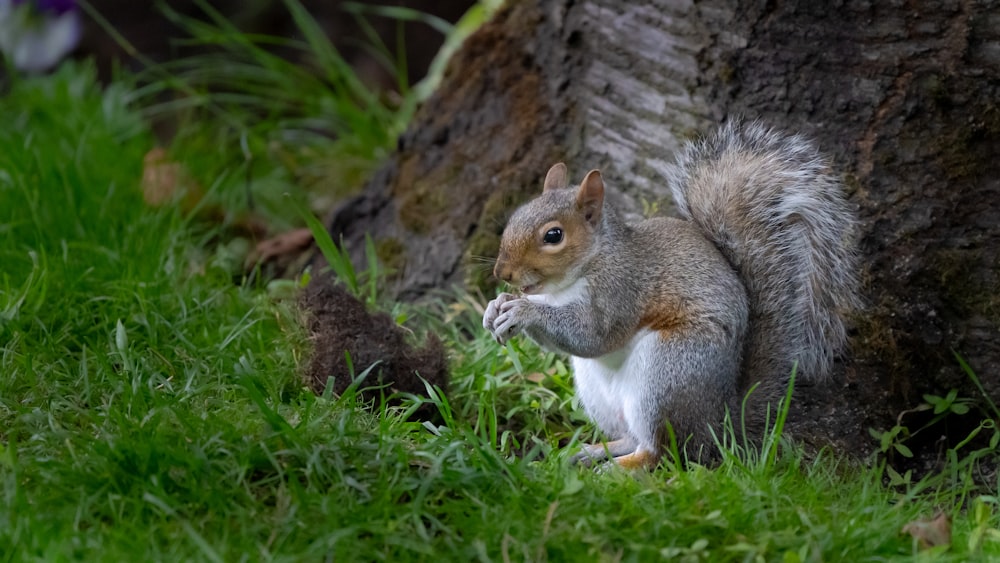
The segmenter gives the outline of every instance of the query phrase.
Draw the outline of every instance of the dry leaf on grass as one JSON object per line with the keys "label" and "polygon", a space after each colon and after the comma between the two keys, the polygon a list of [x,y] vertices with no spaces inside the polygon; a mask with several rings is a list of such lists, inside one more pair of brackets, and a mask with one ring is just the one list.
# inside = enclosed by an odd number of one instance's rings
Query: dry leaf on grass
{"label": "dry leaf on grass", "polygon": [[247,257],[247,264],[265,263],[282,256],[300,253],[311,245],[313,238],[311,231],[307,228],[300,228],[280,234],[257,244],[255,250]]}
{"label": "dry leaf on grass", "polygon": [[941,545],[950,545],[951,541],[951,525],[950,518],[941,511],[932,519],[919,519],[908,523],[902,528],[901,533],[907,533],[917,540],[918,544],[921,549],[926,549]]}
{"label": "dry leaf on grass", "polygon": [[141,184],[144,200],[149,205],[155,207],[161,206],[174,200],[178,195],[182,198],[182,207],[187,211],[193,208],[202,197],[201,189],[181,164],[170,160],[165,149],[158,147],[149,151],[145,156],[143,162],[143,173]]}

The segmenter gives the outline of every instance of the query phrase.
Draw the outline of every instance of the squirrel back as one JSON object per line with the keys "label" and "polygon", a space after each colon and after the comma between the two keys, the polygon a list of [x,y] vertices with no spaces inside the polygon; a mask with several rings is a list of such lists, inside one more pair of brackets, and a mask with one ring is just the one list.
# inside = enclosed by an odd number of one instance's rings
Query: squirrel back
{"label": "squirrel back", "polygon": [[855,252],[856,220],[846,200],[841,182],[832,174],[829,165],[812,144],[800,136],[780,134],[756,122],[747,123],[737,120],[722,127],[715,135],[687,146],[667,176],[680,215],[694,222],[733,265],[747,290],[750,304],[750,328],[742,365],[742,389],[757,381],[786,381],[794,363],[802,377],[821,381],[829,375],[834,358],[847,341],[842,314],[858,306],[858,260]]}

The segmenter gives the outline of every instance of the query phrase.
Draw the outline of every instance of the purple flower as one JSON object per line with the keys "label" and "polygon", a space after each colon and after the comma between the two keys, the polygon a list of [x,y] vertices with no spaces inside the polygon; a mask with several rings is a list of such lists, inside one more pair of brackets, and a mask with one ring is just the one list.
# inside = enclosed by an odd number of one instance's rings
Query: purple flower
{"label": "purple flower", "polygon": [[79,42],[81,34],[81,21],[75,0],[0,0],[0,52],[18,68],[27,72],[43,72],[51,68],[70,52]]}
{"label": "purple flower", "polygon": [[60,15],[67,12],[77,10],[77,0],[13,0],[14,6],[27,3],[33,5],[40,12],[47,12],[56,15]]}
{"label": "purple flower", "polygon": [[34,3],[39,12],[48,12],[59,16],[68,12],[72,12],[76,10],[76,0],[36,0]]}

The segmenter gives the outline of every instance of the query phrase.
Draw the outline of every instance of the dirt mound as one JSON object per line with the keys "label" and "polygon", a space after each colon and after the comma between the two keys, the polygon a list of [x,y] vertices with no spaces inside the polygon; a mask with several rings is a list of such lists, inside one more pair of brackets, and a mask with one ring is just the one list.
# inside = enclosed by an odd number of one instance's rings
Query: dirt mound
{"label": "dirt mound", "polygon": [[[407,330],[401,327],[386,313],[368,311],[365,305],[329,276],[318,276],[310,282],[300,298],[300,305],[307,313],[307,325],[315,347],[305,373],[306,382],[318,394],[323,393],[331,380],[334,393],[341,395],[357,376],[374,364],[375,366],[359,386],[359,392],[365,399],[377,401],[380,395],[388,396],[398,392],[427,396],[424,380],[444,390],[447,384],[447,364],[443,345],[436,335],[429,333],[422,347],[413,346]],[[420,418],[428,418],[437,414],[433,405],[426,405],[415,414]],[[354,371],[353,375],[348,368],[345,351],[349,352]]]}

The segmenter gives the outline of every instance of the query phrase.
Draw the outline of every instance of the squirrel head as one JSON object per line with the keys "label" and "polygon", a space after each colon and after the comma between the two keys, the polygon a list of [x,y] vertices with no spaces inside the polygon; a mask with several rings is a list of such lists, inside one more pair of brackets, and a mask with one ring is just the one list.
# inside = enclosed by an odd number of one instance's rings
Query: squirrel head
{"label": "squirrel head", "polygon": [[545,294],[567,287],[580,277],[581,271],[594,251],[602,220],[604,196],[604,186],[600,171],[591,170],[576,189],[568,186],[568,172],[563,162],[550,167],[545,179],[542,194],[518,209],[511,217],[503,233],[499,254],[494,271],[496,277],[519,289],[525,294]]}

